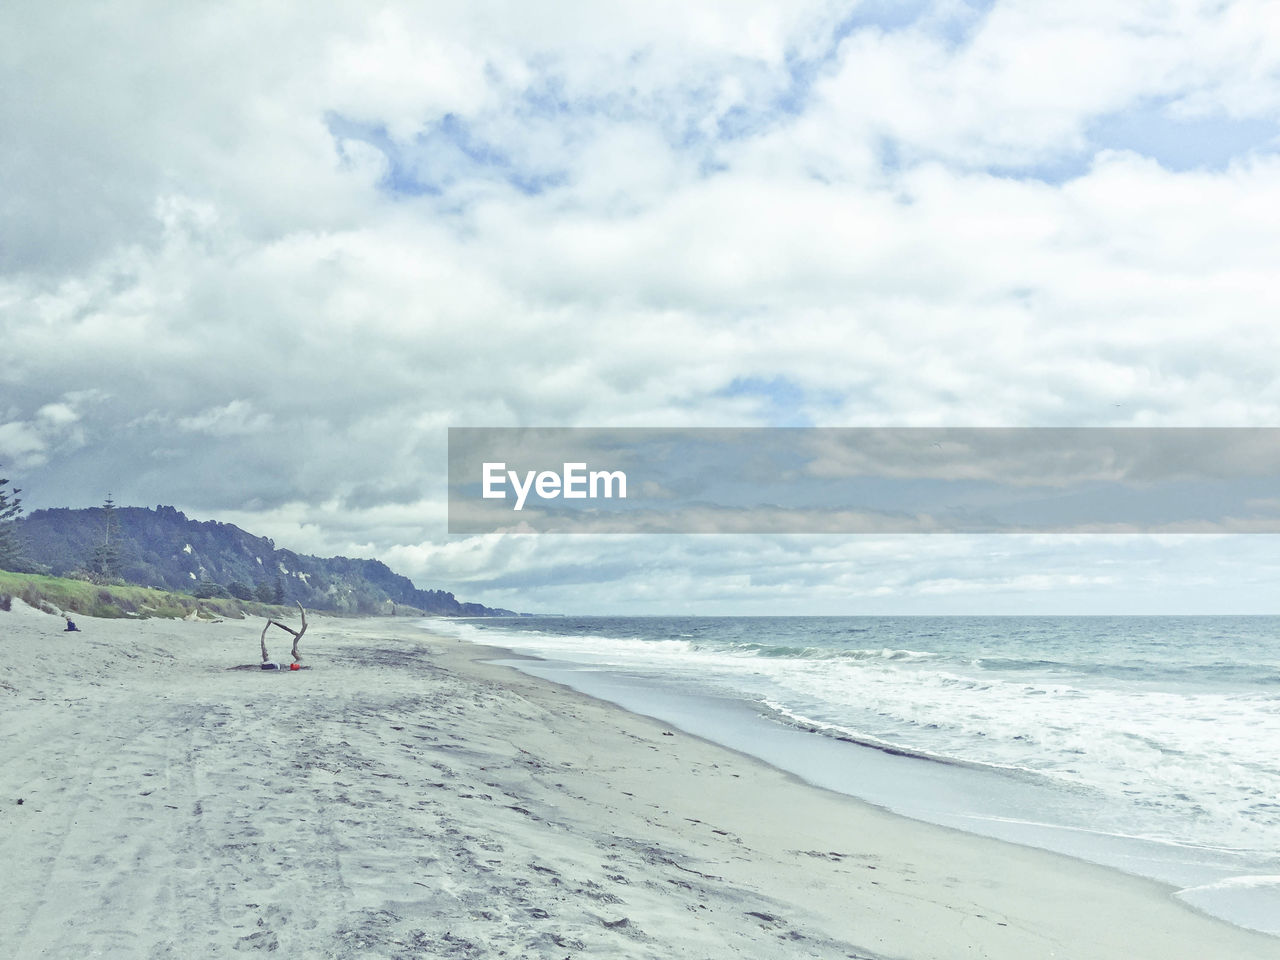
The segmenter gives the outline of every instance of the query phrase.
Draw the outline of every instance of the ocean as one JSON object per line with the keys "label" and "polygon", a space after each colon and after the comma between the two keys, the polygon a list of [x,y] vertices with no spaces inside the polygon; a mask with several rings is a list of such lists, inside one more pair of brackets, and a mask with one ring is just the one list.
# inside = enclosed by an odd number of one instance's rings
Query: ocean
{"label": "ocean", "polygon": [[537,617],[427,622],[430,628],[540,659],[514,665],[764,759],[809,780],[917,818],[1077,856],[1173,884],[1188,903],[1240,925],[1280,934],[1280,616],[1102,617],[658,617]]}

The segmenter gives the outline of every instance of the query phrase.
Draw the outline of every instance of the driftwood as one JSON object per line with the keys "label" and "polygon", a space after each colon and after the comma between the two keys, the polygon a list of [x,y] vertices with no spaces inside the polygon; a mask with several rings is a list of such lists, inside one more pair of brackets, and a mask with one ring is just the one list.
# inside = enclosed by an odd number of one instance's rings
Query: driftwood
{"label": "driftwood", "polygon": [[294,638],[291,653],[295,662],[302,661],[298,652],[298,644],[307,627],[305,611],[300,602],[297,603],[301,617],[301,629],[295,630],[285,624],[270,618],[262,631],[261,640],[262,663],[268,663],[269,657],[265,642],[265,636],[270,626],[274,625],[291,634]]}

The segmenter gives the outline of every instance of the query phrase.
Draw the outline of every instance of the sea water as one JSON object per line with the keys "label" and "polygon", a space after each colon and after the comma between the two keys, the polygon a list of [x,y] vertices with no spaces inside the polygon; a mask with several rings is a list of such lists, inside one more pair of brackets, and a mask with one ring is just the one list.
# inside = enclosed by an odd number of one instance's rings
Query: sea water
{"label": "sea water", "polygon": [[1189,903],[1244,926],[1280,934],[1280,617],[528,617],[429,623],[431,627],[542,659],[522,667],[762,758],[817,783],[919,818],[1078,856],[1172,883]]}

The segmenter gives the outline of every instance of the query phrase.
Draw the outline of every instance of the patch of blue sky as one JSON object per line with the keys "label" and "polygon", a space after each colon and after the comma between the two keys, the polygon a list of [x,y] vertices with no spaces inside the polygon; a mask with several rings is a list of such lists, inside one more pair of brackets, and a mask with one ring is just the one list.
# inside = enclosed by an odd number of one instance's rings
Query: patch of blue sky
{"label": "patch of blue sky", "polygon": [[404,147],[390,136],[385,125],[359,122],[331,113],[326,118],[326,124],[340,156],[345,156],[343,141],[356,141],[375,148],[384,156],[387,166],[387,172],[379,186],[391,194],[408,196],[439,195],[444,191],[441,185],[424,181],[407,155]]}
{"label": "patch of blue sky", "polygon": [[575,111],[575,105],[566,92],[562,78],[553,74],[543,76],[539,83],[529,86],[523,93],[520,99],[520,112],[532,117],[557,118]]}
{"label": "patch of blue sky", "polygon": [[1105,115],[1094,120],[1085,131],[1085,145],[1079,149],[1015,165],[989,165],[984,168],[990,175],[1057,185],[1088,174],[1098,154],[1110,150],[1129,151],[1152,160],[1170,172],[1208,171],[1215,172],[1226,169],[1232,163],[1256,156],[1280,153],[1280,125],[1275,120],[1258,118],[1235,119],[1226,117],[1182,118],[1170,115],[1163,104],[1148,104],[1137,108]]}
{"label": "patch of blue sky", "polygon": [[477,135],[467,121],[453,114],[446,114],[419,134],[410,142],[400,142],[390,136],[384,125],[355,122],[335,114],[328,117],[328,128],[341,150],[342,140],[358,140],[380,151],[387,161],[387,173],[380,185],[387,193],[399,196],[442,195],[460,181],[483,179],[503,181],[525,195],[537,195],[565,181],[563,171],[539,169],[523,166],[515,160],[510,152]]}
{"label": "patch of blue sky", "polygon": [[755,109],[737,108],[724,116],[719,126],[722,139],[735,139],[752,134],[778,120],[801,115],[809,104],[813,87],[825,73],[838,65],[841,46],[845,40],[861,31],[870,30],[889,33],[910,29],[918,29],[932,36],[941,37],[950,47],[958,47],[968,41],[995,4],[995,0],[957,0],[951,3],[939,3],[935,0],[866,0],[856,4],[849,14],[837,22],[824,42],[814,51],[790,50],[785,60],[787,80],[768,102]]}
{"label": "patch of blue sky", "polygon": [[[1004,163],[964,159],[922,143],[907,143],[889,136],[881,136],[875,142],[874,147],[878,168],[881,173],[891,177],[925,163],[937,163],[952,169],[984,173],[993,177],[1012,180],[1035,181],[1053,185],[1058,185],[1087,174],[1092,166],[1093,153],[1085,150],[1074,150],[1062,153],[1039,152],[1019,162]],[[913,201],[910,195],[904,194],[896,198],[900,204],[910,205]]]}
{"label": "patch of blue sky", "polygon": [[387,172],[379,184],[380,188],[397,195],[421,196],[425,193],[438,196],[443,190],[431,183],[422,183],[404,159],[402,147],[389,134],[384,124],[361,123],[336,114],[330,114],[324,119],[339,155],[346,162],[347,152],[342,143],[349,141],[356,141],[375,148],[387,162]]}
{"label": "patch of blue sky", "polygon": [[[542,77],[523,92],[516,105],[517,117],[562,123],[591,119],[650,124],[659,129],[674,148],[695,154],[721,143],[737,141],[760,134],[802,112],[809,102],[811,89],[826,70],[836,65],[841,41],[855,30],[873,25],[879,28],[910,24],[930,3],[875,2],[859,5],[853,16],[836,24],[831,33],[803,51],[797,47],[788,52],[781,72],[746,57],[646,94],[613,90],[587,95],[569,93],[553,62],[541,63]],[[746,88],[745,100],[718,114],[713,125],[705,121],[715,113],[723,79],[733,76]],[[652,50],[638,50],[630,58],[637,65],[651,56]]]}
{"label": "patch of blue sky", "polygon": [[1166,103],[1152,103],[1139,108],[1107,115],[1095,121],[1089,131],[1091,153],[1106,149],[1128,150],[1153,159],[1166,169],[1177,172],[1193,170],[1220,170],[1252,154],[1275,154],[1280,148],[1280,126],[1275,119],[1214,117],[1182,118],[1171,115]]}
{"label": "patch of blue sky", "polygon": [[895,0],[864,0],[855,5],[849,14],[840,21],[832,35],[828,58],[834,57],[841,43],[850,36],[864,30],[874,30],[884,33],[893,33],[913,29],[941,39],[953,49],[967,43],[996,4],[996,0]]}
{"label": "patch of blue sky", "polygon": [[846,35],[868,27],[873,27],[888,33],[917,25],[937,4],[936,0],[863,0],[855,5],[841,25],[841,34]]}
{"label": "patch of blue sky", "polygon": [[[555,130],[563,150],[571,151],[578,139],[585,140],[612,124],[645,127],[658,133],[676,151],[697,159],[706,175],[723,168],[713,152],[716,145],[760,132],[778,120],[777,109],[772,96],[753,96],[747,104],[735,106],[720,115],[714,125],[705,121],[714,114],[723,73],[686,78],[685,82],[642,94],[633,91],[605,90],[595,94],[570,94],[559,76],[549,74],[527,89],[514,104],[512,116],[517,125],[530,130],[540,125]],[[731,72],[758,92],[777,85],[759,66],[743,62],[740,73]]]}
{"label": "patch of blue sky", "polygon": [[1090,171],[1093,161],[1093,153],[1088,151],[1073,151],[1068,153],[1045,158],[1039,158],[1023,164],[992,164],[984,167],[983,171],[991,176],[1011,180],[1034,181],[1053,186],[1057,186],[1086,175]]}
{"label": "patch of blue sky", "polygon": [[809,410],[816,406],[833,407],[839,404],[840,397],[826,393],[815,394],[789,378],[780,376],[772,378],[752,377],[737,377],[718,392],[718,396],[729,398],[749,398],[757,402],[759,415],[765,421],[763,425],[774,427],[807,427],[815,425]]}

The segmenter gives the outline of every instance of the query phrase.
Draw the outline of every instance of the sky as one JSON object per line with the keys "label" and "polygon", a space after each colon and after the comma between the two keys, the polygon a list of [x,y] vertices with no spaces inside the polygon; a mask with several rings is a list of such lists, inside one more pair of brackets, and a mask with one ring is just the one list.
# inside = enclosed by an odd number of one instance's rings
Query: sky
{"label": "sky", "polygon": [[1277,536],[867,535],[448,535],[446,521],[448,427],[1270,427],[1280,425],[1280,286],[1280,10],[1271,2],[833,2],[725,0],[581,3],[112,3],[7,4],[0,14],[0,314],[0,471],[23,489],[25,507],[172,504],[195,518],[228,521],[301,553],[378,557],[422,586],[522,611],[624,613],[1280,613]]}

